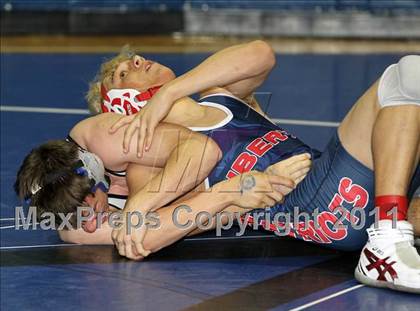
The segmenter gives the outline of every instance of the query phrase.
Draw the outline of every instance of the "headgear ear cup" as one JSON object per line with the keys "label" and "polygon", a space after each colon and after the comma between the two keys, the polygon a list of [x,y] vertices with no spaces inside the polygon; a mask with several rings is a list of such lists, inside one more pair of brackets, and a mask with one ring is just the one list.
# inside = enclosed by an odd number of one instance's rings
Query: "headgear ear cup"
{"label": "headgear ear cup", "polygon": [[102,100],[101,107],[103,112],[113,112],[121,114],[129,115],[137,113],[140,109],[146,105],[148,100],[159,90],[161,86],[151,88],[144,92],[140,92],[134,89],[112,89],[107,91],[105,87],[102,83],[101,85],[101,92]]}
{"label": "headgear ear cup", "polygon": [[88,176],[91,181],[93,181],[93,185],[91,191],[94,192],[99,188],[106,193],[109,189],[109,182],[105,176],[105,170],[102,162],[100,158],[94,154],[84,150],[79,150],[78,154],[79,158],[82,163],[82,166],[80,166],[76,169],[76,173],[82,176]]}

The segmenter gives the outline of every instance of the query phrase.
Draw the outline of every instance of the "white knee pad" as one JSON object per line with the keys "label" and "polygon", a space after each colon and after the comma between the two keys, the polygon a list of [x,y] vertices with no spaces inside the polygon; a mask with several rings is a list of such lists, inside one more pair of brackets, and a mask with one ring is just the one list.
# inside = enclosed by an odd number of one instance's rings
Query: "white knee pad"
{"label": "white knee pad", "polygon": [[401,58],[399,62],[388,67],[383,74],[380,80],[378,90],[378,97],[380,106],[383,107],[403,105],[416,105],[420,106],[420,56],[416,55],[409,55]]}

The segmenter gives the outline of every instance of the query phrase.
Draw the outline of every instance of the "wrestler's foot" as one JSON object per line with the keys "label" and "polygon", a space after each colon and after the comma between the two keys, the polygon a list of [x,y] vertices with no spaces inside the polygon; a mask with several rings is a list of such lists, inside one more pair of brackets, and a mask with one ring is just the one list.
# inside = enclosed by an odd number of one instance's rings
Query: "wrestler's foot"
{"label": "wrestler's foot", "polygon": [[370,238],[362,251],[358,265],[355,270],[355,278],[362,283],[370,286],[390,288],[391,289],[415,293],[420,293],[420,257],[413,245],[414,245],[413,228],[407,221],[396,221],[396,228],[392,228],[392,220],[380,220],[376,230],[373,224],[367,231]]}

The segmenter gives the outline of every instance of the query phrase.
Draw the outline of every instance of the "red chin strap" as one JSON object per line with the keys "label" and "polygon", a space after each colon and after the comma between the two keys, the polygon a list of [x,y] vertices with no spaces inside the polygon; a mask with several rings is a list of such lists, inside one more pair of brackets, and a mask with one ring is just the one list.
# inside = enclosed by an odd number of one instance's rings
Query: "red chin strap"
{"label": "red chin strap", "polygon": [[[380,196],[375,197],[375,207],[379,208],[379,220],[389,219],[391,220],[396,217],[397,220],[406,220],[408,207],[408,200],[406,196],[394,195],[386,195]],[[396,206],[396,211],[394,214],[391,210]]]}

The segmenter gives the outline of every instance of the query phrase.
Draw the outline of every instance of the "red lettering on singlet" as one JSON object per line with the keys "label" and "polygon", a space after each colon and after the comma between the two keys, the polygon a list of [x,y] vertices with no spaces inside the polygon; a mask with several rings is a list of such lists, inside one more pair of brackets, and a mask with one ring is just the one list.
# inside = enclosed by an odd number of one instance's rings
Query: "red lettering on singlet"
{"label": "red lettering on singlet", "polygon": [[270,131],[262,137],[255,139],[245,147],[248,152],[243,152],[236,158],[226,176],[229,179],[243,173],[249,172],[254,167],[258,160],[257,157],[261,157],[265,154],[280,142],[284,141],[288,139],[287,135],[281,132],[277,131]]}
{"label": "red lettering on singlet", "polygon": [[331,240],[326,236],[324,232],[318,222],[317,227],[315,226],[315,222],[314,220],[310,220],[309,223],[310,225],[313,229],[319,238],[319,243],[331,243]]}
{"label": "red lettering on singlet", "polygon": [[246,152],[242,152],[239,156],[234,162],[232,165],[232,170],[233,170],[239,174],[241,174],[249,171],[253,168],[257,161],[257,157]]}
{"label": "red lettering on singlet", "polygon": [[299,222],[297,228],[295,228],[296,234],[304,240],[307,241],[312,241],[316,243],[331,243],[331,240],[326,236],[321,227],[315,228],[315,224],[314,220],[309,220],[306,225],[306,227],[304,222]]}
{"label": "red lettering on singlet", "polygon": [[263,136],[264,139],[270,143],[274,144],[272,145],[276,145],[280,142],[282,142],[288,139],[288,136],[278,131],[271,131],[269,132]]}
{"label": "red lettering on singlet", "polygon": [[341,179],[339,187],[339,192],[345,201],[349,203],[353,203],[353,207],[365,208],[368,202],[369,198],[369,194],[364,188],[357,184],[354,184],[352,180],[347,177]]}
{"label": "red lettering on singlet", "polygon": [[354,184],[352,180],[347,177],[343,177],[340,181],[338,188],[338,193],[335,194],[328,207],[331,212],[335,213],[339,212],[344,215],[346,219],[352,224],[356,224],[359,222],[359,218],[355,215],[351,216],[351,214],[349,210],[343,207],[343,202],[352,203],[353,207],[365,208],[367,204],[369,199],[369,195],[367,191],[362,187],[360,185]]}
{"label": "red lettering on singlet", "polygon": [[340,213],[344,214],[345,218],[349,221],[350,221],[350,215],[349,211],[345,209],[342,205],[343,205],[344,199],[337,193],[336,193],[330,203],[328,207],[329,210],[336,214],[336,213]]}
{"label": "red lettering on singlet", "polygon": [[323,212],[318,215],[318,216],[317,220],[320,227],[327,237],[331,238],[333,240],[341,240],[347,236],[347,229],[345,228],[334,228],[335,223],[336,224],[338,225],[338,219],[333,213],[327,212]]}
{"label": "red lettering on singlet", "polygon": [[226,176],[227,179],[230,179],[238,175],[239,174],[231,170],[229,170]]}
{"label": "red lettering on singlet", "polygon": [[330,211],[335,212],[338,207],[342,206],[344,199],[337,193],[336,193],[330,203],[328,207]]}
{"label": "red lettering on singlet", "polygon": [[249,144],[246,148],[249,151],[259,157],[261,157],[267,152],[271,149],[272,149],[274,145],[266,142],[261,138],[257,138]]}

